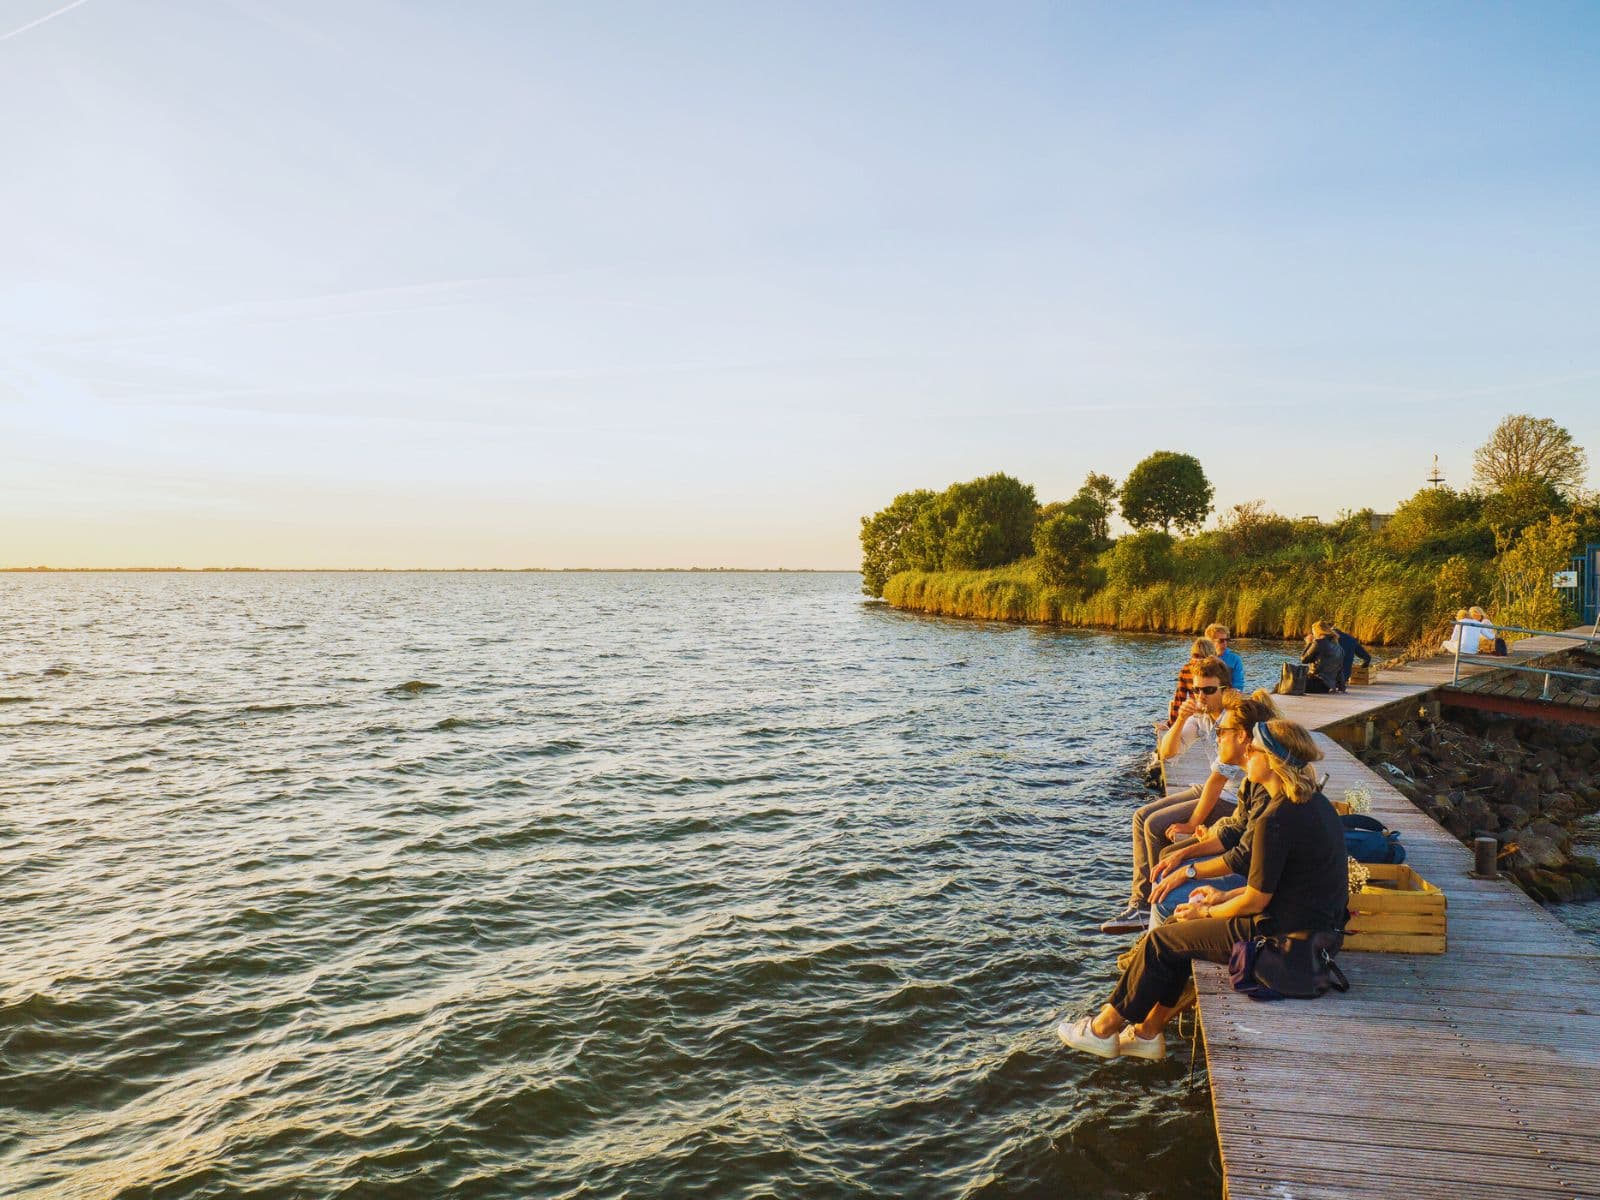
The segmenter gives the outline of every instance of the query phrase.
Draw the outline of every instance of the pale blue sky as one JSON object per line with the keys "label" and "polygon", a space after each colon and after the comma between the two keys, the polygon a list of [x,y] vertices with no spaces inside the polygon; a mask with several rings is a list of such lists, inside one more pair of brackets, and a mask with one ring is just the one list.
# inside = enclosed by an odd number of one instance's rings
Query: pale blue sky
{"label": "pale blue sky", "polygon": [[1092,468],[1118,476],[1155,448],[1197,453],[1226,504],[1258,497],[1292,515],[1392,505],[1419,485],[1435,452],[1452,482],[1467,482],[1471,450],[1509,410],[1556,417],[1600,460],[1600,9],[1592,5],[1428,6],[369,3],[364,0],[83,0],[0,0],[0,440],[0,565],[854,566],[858,518],[902,491],[1005,469],[1060,499]]}

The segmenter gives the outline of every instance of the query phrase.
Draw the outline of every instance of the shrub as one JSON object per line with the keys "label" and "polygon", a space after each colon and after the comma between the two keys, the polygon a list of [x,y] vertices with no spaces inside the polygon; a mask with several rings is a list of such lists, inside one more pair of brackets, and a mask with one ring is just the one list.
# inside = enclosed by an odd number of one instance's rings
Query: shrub
{"label": "shrub", "polygon": [[1105,567],[1109,583],[1120,588],[1128,589],[1172,578],[1174,566],[1173,546],[1175,540],[1165,532],[1150,530],[1121,538],[1106,555]]}

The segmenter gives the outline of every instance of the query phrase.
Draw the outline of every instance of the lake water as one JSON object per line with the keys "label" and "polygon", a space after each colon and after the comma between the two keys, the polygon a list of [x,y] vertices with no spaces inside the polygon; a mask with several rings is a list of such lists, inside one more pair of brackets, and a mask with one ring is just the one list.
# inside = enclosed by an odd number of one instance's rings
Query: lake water
{"label": "lake water", "polygon": [[[1105,997],[1122,942],[1092,932],[1127,891],[1129,808],[1146,797],[1136,777],[1188,641],[930,620],[862,603],[857,575],[607,574],[513,575],[0,575],[0,746],[4,746],[0,1022],[6,1117],[0,1124],[0,1192],[10,1196],[1107,1196],[1206,1197],[1220,1194],[1207,1092],[1189,1081],[1187,1045],[1166,1064],[1105,1063],[1061,1050],[1051,1026]],[[1265,680],[1282,647],[1243,645],[1255,681]]]}

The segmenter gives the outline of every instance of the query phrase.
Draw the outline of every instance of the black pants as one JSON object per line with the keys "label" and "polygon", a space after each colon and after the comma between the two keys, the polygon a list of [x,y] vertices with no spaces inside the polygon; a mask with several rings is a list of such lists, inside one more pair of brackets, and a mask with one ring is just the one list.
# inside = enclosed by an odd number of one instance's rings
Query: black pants
{"label": "black pants", "polygon": [[1114,989],[1110,1003],[1127,1022],[1142,1023],[1156,1004],[1175,1005],[1191,975],[1194,960],[1227,963],[1234,942],[1252,937],[1258,920],[1254,917],[1237,917],[1229,919],[1213,918],[1170,922],[1146,933],[1134,947],[1133,960]]}
{"label": "black pants", "polygon": [[1327,681],[1311,673],[1306,680],[1306,694],[1327,694],[1333,690]]}

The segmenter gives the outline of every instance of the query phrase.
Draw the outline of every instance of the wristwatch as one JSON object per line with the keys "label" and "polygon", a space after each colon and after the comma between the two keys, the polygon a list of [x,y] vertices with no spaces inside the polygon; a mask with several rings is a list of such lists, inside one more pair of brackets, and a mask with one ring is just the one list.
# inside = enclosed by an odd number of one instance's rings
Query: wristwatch
{"label": "wristwatch", "polygon": [[1190,863],[1185,866],[1185,874],[1187,879],[1192,880],[1197,879],[1197,873],[1196,864]]}

